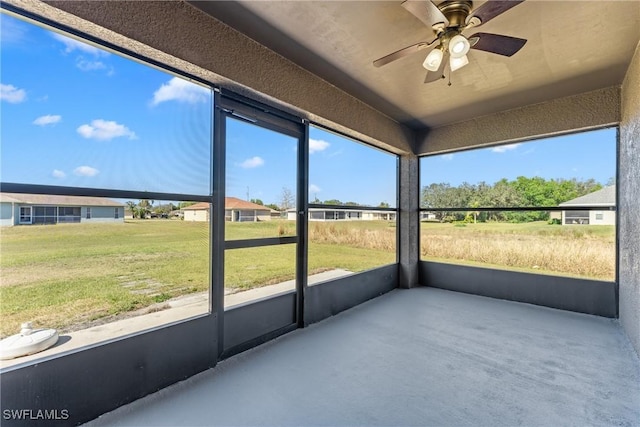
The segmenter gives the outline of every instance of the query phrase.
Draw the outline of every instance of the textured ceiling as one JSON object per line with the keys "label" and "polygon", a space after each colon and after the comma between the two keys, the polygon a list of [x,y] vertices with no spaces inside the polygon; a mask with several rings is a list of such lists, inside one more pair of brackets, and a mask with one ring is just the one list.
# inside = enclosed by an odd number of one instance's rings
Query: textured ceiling
{"label": "textured ceiling", "polygon": [[[372,66],[373,60],[409,45],[433,39],[433,31],[399,5],[402,1],[294,1],[190,2],[197,7],[400,122],[416,129],[436,127],[522,106],[620,84],[640,38],[640,1],[550,1],[528,0],[475,30],[471,29],[464,33],[468,36],[478,31],[509,35],[529,40],[523,49],[510,58],[475,50],[469,53],[469,65],[451,74],[451,87],[445,79],[424,85],[425,71],[421,64],[427,54],[426,50],[379,68]],[[477,8],[484,1],[475,1],[472,7]]]}

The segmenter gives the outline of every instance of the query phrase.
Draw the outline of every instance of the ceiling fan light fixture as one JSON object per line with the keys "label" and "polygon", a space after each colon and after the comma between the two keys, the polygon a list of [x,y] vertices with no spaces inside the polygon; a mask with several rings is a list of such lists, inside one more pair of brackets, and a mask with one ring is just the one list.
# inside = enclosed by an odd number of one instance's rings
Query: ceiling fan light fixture
{"label": "ceiling fan light fixture", "polygon": [[469,41],[465,37],[460,34],[453,36],[449,41],[449,52],[452,58],[460,58],[466,55],[469,51],[471,47]]}
{"label": "ceiling fan light fixture", "polygon": [[456,58],[455,59],[452,55],[450,58],[450,67],[452,72],[453,72],[465,66],[469,63],[468,57],[465,54],[464,56]]}
{"label": "ceiling fan light fixture", "polygon": [[443,59],[443,52],[439,45],[438,47],[432,50],[427,56],[423,63],[423,67],[428,70],[434,72],[438,70],[440,66]]}

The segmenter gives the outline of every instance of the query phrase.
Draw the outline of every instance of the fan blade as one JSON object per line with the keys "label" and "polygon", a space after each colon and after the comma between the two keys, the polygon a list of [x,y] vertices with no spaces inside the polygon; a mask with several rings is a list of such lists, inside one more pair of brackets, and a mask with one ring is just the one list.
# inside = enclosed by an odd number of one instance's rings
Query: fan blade
{"label": "fan blade", "polygon": [[445,53],[439,68],[437,71],[433,72],[428,72],[425,78],[424,83],[430,83],[444,78],[444,72],[445,68],[449,62],[449,55]]}
{"label": "fan blade", "polygon": [[376,67],[380,67],[396,60],[410,55],[427,48],[434,43],[436,39],[430,42],[420,42],[416,44],[406,47],[376,60],[372,63]]}
{"label": "fan blade", "polygon": [[466,21],[467,24],[475,17],[479,19],[480,23],[474,26],[481,25],[523,2],[525,0],[497,1],[490,0],[475,9],[467,18]]}
{"label": "fan blade", "polygon": [[446,27],[449,23],[448,19],[444,15],[430,0],[406,0],[400,5],[419,19],[425,24],[430,27],[432,27],[437,24],[442,24]]}
{"label": "fan blade", "polygon": [[519,38],[495,34],[489,33],[476,33],[468,38],[473,49],[489,52],[509,57],[518,52],[525,44],[527,40]]}

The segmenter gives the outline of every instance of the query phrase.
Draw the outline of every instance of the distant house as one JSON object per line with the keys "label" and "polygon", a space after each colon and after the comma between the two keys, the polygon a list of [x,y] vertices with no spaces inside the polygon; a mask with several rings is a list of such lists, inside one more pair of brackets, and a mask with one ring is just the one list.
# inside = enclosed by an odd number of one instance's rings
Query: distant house
{"label": "distant house", "polygon": [[437,215],[434,213],[433,212],[421,211],[420,214],[420,221],[437,221]]}
{"label": "distant house", "polygon": [[[309,208],[309,221],[323,221],[346,220],[379,220],[392,221],[396,219],[396,212],[364,208],[343,209],[321,208]],[[297,215],[297,209],[289,209],[287,212],[287,219],[291,220],[295,220]]]}
{"label": "distant house", "polygon": [[567,207],[602,208],[597,210],[563,210],[561,216],[563,225],[578,224],[601,225],[615,225],[616,219],[616,213],[613,209],[616,205],[616,186],[613,185],[563,203],[559,204],[560,207]]}
{"label": "distant house", "polygon": [[[272,217],[278,217],[279,213],[267,207],[246,201],[233,197],[227,197],[225,200],[225,220],[232,222],[250,222],[267,221],[272,219]],[[184,221],[209,221],[210,216],[209,203],[205,202],[200,202],[182,209]]]}
{"label": "distant house", "polygon": [[206,202],[200,202],[181,209],[183,215],[182,216],[184,221],[208,222],[210,217],[210,204]]}
{"label": "distant house", "polygon": [[8,193],[0,193],[0,226],[6,226],[44,224],[100,222],[124,222],[124,204],[109,199],[96,197],[47,195]]}
{"label": "distant house", "polygon": [[233,222],[246,222],[267,221],[272,219],[272,212],[273,210],[267,207],[233,197],[225,197],[225,220]]}

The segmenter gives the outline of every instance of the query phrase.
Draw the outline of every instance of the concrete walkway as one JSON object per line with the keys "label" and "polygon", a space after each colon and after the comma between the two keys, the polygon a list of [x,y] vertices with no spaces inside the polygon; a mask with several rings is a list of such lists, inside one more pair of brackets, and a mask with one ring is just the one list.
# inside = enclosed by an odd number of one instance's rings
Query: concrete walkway
{"label": "concrete walkway", "polygon": [[[153,307],[145,309],[145,313],[61,335],[57,344],[49,349],[39,353],[14,359],[0,361],[0,368],[8,367],[51,356],[114,339],[167,324],[183,320],[208,313],[209,309],[209,292],[202,292],[168,300],[155,306],[158,311],[146,313],[149,309],[153,310]],[[295,281],[291,280],[273,285],[261,287],[239,292],[231,290],[225,290],[225,309],[259,299],[265,298],[286,292],[292,292],[295,288]],[[349,270],[335,269],[307,277],[310,286],[352,274]]]}
{"label": "concrete walkway", "polygon": [[298,330],[220,363],[217,367],[107,414],[88,424],[92,426],[490,426],[640,426],[640,363],[628,340],[615,320],[429,288],[417,288],[409,290],[396,290],[307,328]]}

